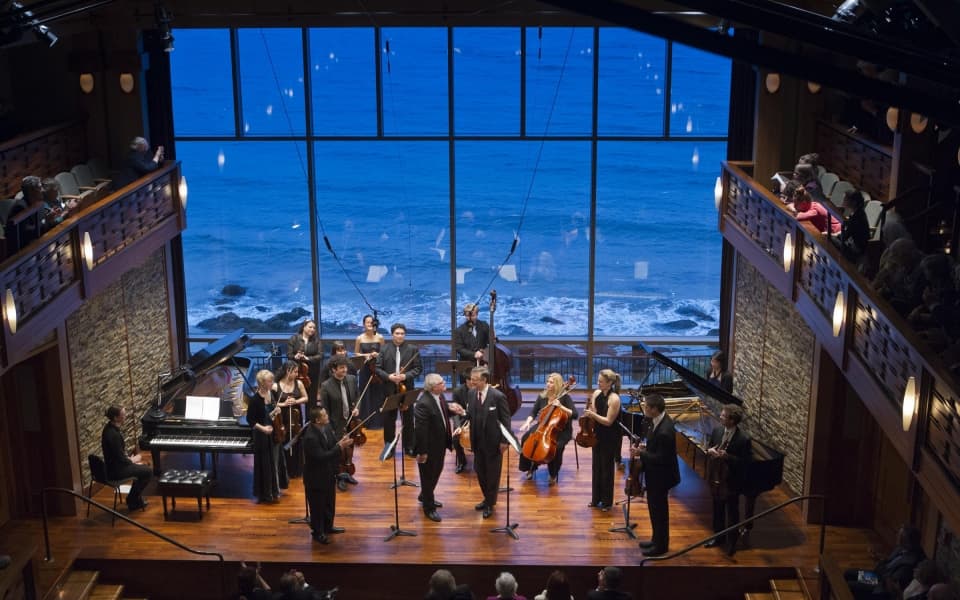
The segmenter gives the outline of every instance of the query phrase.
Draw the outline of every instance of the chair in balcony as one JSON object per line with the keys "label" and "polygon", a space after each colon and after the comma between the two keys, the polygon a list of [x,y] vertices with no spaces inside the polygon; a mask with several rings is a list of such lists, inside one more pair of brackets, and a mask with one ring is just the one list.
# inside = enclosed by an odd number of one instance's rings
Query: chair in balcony
{"label": "chair in balcony", "polygon": [[60,172],[54,178],[60,186],[61,190],[61,198],[68,200],[75,200],[78,206],[83,206],[96,199],[94,188],[81,187],[77,182],[76,177],[70,172]]}
{"label": "chair in balcony", "polygon": [[95,157],[90,159],[86,163],[90,170],[95,180],[110,180],[114,179],[113,173],[105,161],[100,158]]}
{"label": "chair in balcony", "polygon": [[111,183],[111,179],[101,179],[94,176],[92,171],[87,164],[79,164],[74,166],[71,170],[78,184],[82,188],[91,188],[95,190],[95,194],[97,199],[104,197],[109,193]]}
{"label": "chair in balcony", "polygon": [[845,181],[838,181],[833,187],[832,192],[828,196],[833,204],[840,207],[847,192],[855,190],[855,186],[849,182]]}
{"label": "chair in balcony", "polygon": [[820,184],[824,194],[827,197],[831,197],[834,186],[839,180],[839,176],[831,172],[827,172],[819,177]]}
{"label": "chair in balcony", "polygon": [[883,210],[883,203],[877,200],[870,200],[865,203],[864,210],[866,214],[871,236],[870,237],[871,240],[879,240],[880,234],[880,220]]}
{"label": "chair in balcony", "polygon": [[[134,477],[130,477],[119,480],[112,480],[108,479],[105,463],[101,457],[94,454],[89,454],[88,459],[92,479],[88,489],[87,499],[92,499],[93,487],[94,483],[113,488],[114,494],[113,510],[116,512],[119,500],[122,500],[122,494],[129,494]],[[87,517],[89,517],[90,511],[90,505],[88,502],[87,509]],[[115,524],[115,513],[112,517],[112,524]]]}

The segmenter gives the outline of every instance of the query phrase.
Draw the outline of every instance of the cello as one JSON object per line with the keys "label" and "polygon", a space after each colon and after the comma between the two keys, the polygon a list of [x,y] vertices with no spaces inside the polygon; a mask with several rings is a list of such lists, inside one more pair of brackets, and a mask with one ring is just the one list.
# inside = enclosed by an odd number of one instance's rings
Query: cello
{"label": "cello", "polygon": [[490,384],[499,389],[506,397],[511,416],[518,411],[522,403],[522,397],[519,386],[511,386],[509,382],[509,373],[512,362],[512,354],[506,346],[497,342],[494,326],[494,314],[496,309],[497,297],[497,291],[493,289],[490,293],[489,324],[489,331],[490,343],[487,348],[487,355],[486,359],[490,377]]}
{"label": "cello", "polygon": [[[555,458],[559,433],[567,427],[568,421],[568,416],[565,411],[552,404],[548,404],[540,412],[537,418],[539,423],[537,429],[531,432],[524,442],[522,450],[523,456],[537,464],[549,463]],[[575,377],[571,375],[558,392],[555,399],[558,400],[570,391],[576,383]]]}

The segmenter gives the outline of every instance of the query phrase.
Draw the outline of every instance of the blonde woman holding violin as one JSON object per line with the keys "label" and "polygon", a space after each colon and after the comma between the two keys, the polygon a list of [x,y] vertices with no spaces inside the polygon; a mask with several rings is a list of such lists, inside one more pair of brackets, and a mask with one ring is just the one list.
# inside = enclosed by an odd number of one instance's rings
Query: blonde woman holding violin
{"label": "blonde woman holding violin", "polygon": [[622,433],[617,423],[621,405],[619,393],[621,379],[619,375],[610,369],[602,369],[598,376],[598,389],[594,391],[584,411],[584,416],[594,420],[597,440],[592,453],[592,490],[591,501],[588,506],[597,508],[608,512],[613,502],[615,464],[619,457],[620,447],[622,443]]}
{"label": "blonde woman holding violin", "polygon": [[[572,438],[572,428],[571,423],[577,419],[578,415],[576,408],[570,396],[566,391],[562,376],[555,372],[548,375],[544,389],[538,396],[529,416],[519,429],[522,439],[521,445],[525,442],[531,433],[536,430],[539,424],[538,419],[542,411],[552,406],[566,413],[567,419],[566,425],[562,430],[558,431],[555,457],[548,463],[549,485],[556,485],[560,468],[562,467],[564,449]],[[526,473],[525,478],[529,480],[533,479],[538,465],[521,454],[519,458],[519,470]]]}

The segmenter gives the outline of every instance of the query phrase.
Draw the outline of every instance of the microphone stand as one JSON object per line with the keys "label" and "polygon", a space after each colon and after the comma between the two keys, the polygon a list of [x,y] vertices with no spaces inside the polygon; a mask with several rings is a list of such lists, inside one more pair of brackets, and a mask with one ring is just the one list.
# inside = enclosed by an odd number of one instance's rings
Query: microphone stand
{"label": "microphone stand", "polygon": [[162,387],[164,378],[169,377],[172,373],[168,372],[166,373],[158,373],[156,385],[156,396],[155,405],[148,415],[151,419],[158,420],[163,420],[166,416],[166,412],[163,411],[162,400]]}

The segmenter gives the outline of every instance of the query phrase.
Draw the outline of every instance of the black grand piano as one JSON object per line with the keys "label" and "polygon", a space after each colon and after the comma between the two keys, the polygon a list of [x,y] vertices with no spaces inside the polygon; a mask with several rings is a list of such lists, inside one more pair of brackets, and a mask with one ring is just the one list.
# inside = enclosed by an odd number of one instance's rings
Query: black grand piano
{"label": "black grand piano", "polygon": [[[198,452],[200,456],[200,468],[204,470],[206,453],[211,453],[213,470],[216,478],[216,461],[218,453],[247,453],[252,451],[252,437],[244,414],[242,402],[245,384],[250,366],[250,359],[234,356],[245,347],[250,339],[240,329],[218,339],[196,353],[176,372],[160,386],[155,406],[141,418],[142,432],[139,442],[140,449],[151,451],[154,473],[158,475],[162,473],[161,452]],[[187,395],[206,396],[220,396],[220,408],[218,418],[205,420],[185,418]]]}
{"label": "black grand piano", "polygon": [[[655,393],[662,395],[667,401],[667,411],[674,420],[678,432],[686,443],[678,446],[678,452],[691,457],[693,467],[696,472],[698,458],[703,458],[702,465],[706,464],[705,453],[713,427],[719,424],[718,416],[723,404],[744,405],[742,400],[719,387],[700,375],[656,351],[648,353],[651,360],[647,365],[648,378],[651,373],[657,373],[657,382],[647,385],[642,385],[638,391],[629,393],[629,399],[624,399],[621,412],[621,420],[627,428],[639,436],[644,428],[641,417],[640,399],[644,396]],[[772,489],[782,481],[784,454],[753,438],[753,460],[746,468],[745,481],[749,484],[744,491],[747,501],[746,517],[752,516],[755,498],[761,493]],[[670,378],[670,372],[676,375]]]}

